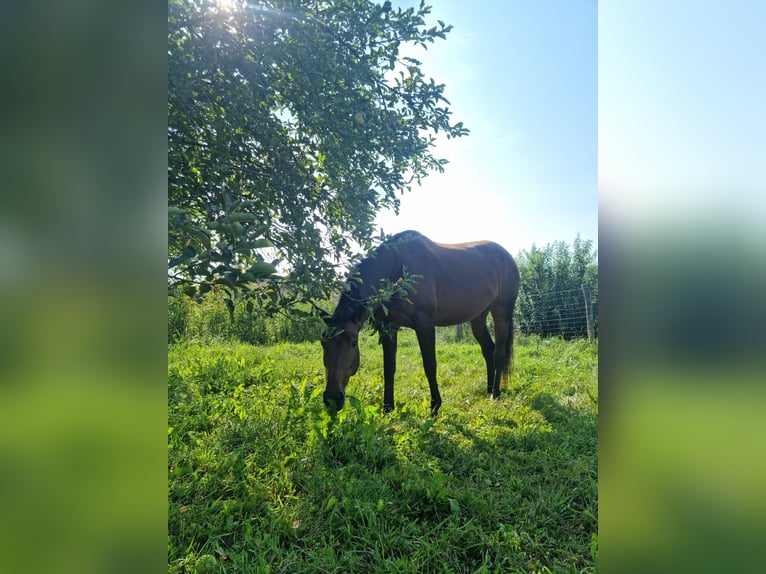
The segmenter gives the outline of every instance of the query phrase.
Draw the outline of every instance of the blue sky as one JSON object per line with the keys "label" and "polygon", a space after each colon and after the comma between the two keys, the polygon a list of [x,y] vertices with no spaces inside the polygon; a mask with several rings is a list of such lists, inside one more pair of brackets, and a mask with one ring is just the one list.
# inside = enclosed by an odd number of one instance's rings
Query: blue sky
{"label": "blue sky", "polygon": [[[454,121],[463,121],[472,134],[456,140],[439,139],[436,155],[450,160],[444,174],[434,173],[403,197],[399,217],[386,213],[377,219],[387,233],[414,228],[440,242],[457,242],[484,238],[498,241],[513,253],[559,240],[570,242],[579,234],[597,245],[598,221],[598,53],[597,5],[595,1],[552,0],[542,1],[525,0],[468,2],[453,0],[438,0],[434,4],[429,23],[438,19],[454,26],[446,41],[438,41],[426,51],[412,49],[406,53],[422,60],[425,73],[446,86],[445,96],[451,101]],[[406,7],[416,2],[398,3]]]}

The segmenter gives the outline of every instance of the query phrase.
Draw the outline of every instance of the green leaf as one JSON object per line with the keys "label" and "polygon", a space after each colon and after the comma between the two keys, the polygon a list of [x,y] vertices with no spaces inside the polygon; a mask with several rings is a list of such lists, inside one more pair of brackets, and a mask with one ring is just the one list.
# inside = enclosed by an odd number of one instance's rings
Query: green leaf
{"label": "green leaf", "polygon": [[349,403],[357,412],[357,413],[361,413],[362,411],[362,405],[360,401],[355,396],[349,395],[348,394],[347,399]]}
{"label": "green leaf", "polygon": [[211,238],[210,234],[199,228],[195,227],[189,227],[188,231],[191,235],[195,237],[204,245],[206,249],[210,249],[211,243]]}
{"label": "green leaf", "polygon": [[253,249],[269,248],[274,246],[272,242],[267,239],[264,238],[249,242],[249,246]]}
{"label": "green leaf", "polygon": [[258,262],[248,268],[247,273],[257,278],[263,278],[271,276],[275,272],[275,268],[271,264],[263,262]]}
{"label": "green leaf", "polygon": [[189,260],[193,256],[187,252],[185,252],[171,259],[168,263],[168,268],[172,268],[177,266]]}
{"label": "green leaf", "polygon": [[227,220],[234,222],[249,222],[257,220],[258,218],[255,214],[249,213],[238,212],[236,213],[231,213],[227,215]]}
{"label": "green leaf", "polygon": [[332,510],[338,504],[338,500],[334,495],[327,500],[325,507],[325,512],[328,512]]}

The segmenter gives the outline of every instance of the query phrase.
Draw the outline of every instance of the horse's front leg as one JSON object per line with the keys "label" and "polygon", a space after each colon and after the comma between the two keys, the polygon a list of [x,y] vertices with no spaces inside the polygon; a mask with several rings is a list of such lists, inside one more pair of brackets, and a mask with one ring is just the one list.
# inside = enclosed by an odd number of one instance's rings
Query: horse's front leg
{"label": "horse's front leg", "polygon": [[426,325],[421,325],[415,328],[423,361],[424,369],[429,385],[431,396],[431,411],[433,416],[437,415],[442,402],[437,383],[436,374],[435,333],[435,326],[431,323]]}
{"label": "horse's front leg", "polygon": [[388,328],[386,333],[382,336],[381,341],[383,349],[384,363],[384,385],[383,408],[384,413],[390,412],[394,410],[394,379],[396,368],[397,338],[398,329],[392,326]]}

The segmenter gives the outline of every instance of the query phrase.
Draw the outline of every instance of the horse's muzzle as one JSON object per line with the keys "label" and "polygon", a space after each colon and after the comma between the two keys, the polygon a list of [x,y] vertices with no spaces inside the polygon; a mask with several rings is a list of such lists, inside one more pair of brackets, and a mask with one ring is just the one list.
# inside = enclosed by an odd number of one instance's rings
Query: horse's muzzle
{"label": "horse's muzzle", "polygon": [[323,398],[325,405],[329,408],[333,405],[338,412],[343,408],[345,400],[345,394],[341,391],[329,392],[325,391],[323,394]]}

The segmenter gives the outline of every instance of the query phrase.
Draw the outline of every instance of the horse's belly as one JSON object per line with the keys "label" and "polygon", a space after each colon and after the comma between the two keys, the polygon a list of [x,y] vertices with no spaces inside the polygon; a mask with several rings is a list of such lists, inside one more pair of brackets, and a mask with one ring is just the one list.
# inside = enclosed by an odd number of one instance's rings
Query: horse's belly
{"label": "horse's belly", "polygon": [[462,306],[458,309],[453,308],[437,310],[434,323],[438,326],[450,326],[470,321],[486,310],[486,306],[479,307],[477,306]]}
{"label": "horse's belly", "polygon": [[488,277],[468,286],[439,285],[436,290],[436,303],[434,317],[435,324],[439,326],[449,326],[470,321],[486,311],[498,295],[497,282]]}

